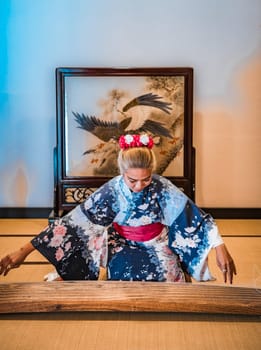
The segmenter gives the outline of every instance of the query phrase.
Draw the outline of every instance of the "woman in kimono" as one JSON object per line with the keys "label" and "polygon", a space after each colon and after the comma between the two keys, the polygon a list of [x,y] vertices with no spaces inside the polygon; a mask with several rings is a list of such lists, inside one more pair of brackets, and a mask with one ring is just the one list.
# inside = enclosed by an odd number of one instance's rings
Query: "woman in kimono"
{"label": "woman in kimono", "polygon": [[155,157],[152,149],[154,139],[146,135],[129,135],[121,136],[119,140],[120,150],[118,158],[118,163],[121,175],[115,177],[102,186],[68,214],[51,224],[31,241],[19,250],[6,256],[0,260],[0,273],[5,275],[13,268],[18,267],[35,248],[55,266],[59,279],[68,280],[96,280],[99,276],[100,267],[107,268],[107,280],[185,282],[189,276],[198,281],[205,281],[213,279],[208,268],[207,259],[210,249],[215,248],[217,264],[223,274],[224,281],[232,283],[233,277],[236,272],[235,264],[226,247],[211,216],[205,213],[194,204],[191,200],[166,178],[152,173],[155,166]]}

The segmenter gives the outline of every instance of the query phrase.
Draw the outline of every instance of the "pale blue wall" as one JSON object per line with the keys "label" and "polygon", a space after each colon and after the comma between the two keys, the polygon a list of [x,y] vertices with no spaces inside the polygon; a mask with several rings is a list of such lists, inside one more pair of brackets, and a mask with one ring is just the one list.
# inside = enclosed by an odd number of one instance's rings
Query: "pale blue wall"
{"label": "pale blue wall", "polygon": [[[261,8],[261,0],[90,0],[0,0],[0,80],[0,116],[1,120],[0,137],[0,206],[48,207],[52,205],[52,150],[55,144],[55,68],[59,66],[141,67],[152,66],[192,66],[195,71],[195,88],[194,111],[202,116],[202,126],[207,115],[203,112],[211,103],[226,105],[233,109],[239,97],[233,89],[233,80],[244,64],[260,56]],[[195,143],[198,151],[197,165],[198,197],[199,204],[205,206],[257,206],[261,196],[257,197],[257,184],[240,198],[229,195],[217,199],[208,193],[212,183],[208,187],[209,169],[208,162],[215,152],[208,154],[201,158],[201,151],[205,147],[201,140],[207,131],[196,127]],[[235,184],[235,188],[229,189],[233,194],[239,192],[238,184],[246,180],[247,174],[240,175],[236,164],[236,168],[226,170],[239,177]],[[217,186],[223,186],[224,178],[213,172],[212,177]],[[255,168],[260,175],[260,161],[254,157]],[[256,134],[253,148],[261,141]],[[219,142],[230,142],[221,137]]]}

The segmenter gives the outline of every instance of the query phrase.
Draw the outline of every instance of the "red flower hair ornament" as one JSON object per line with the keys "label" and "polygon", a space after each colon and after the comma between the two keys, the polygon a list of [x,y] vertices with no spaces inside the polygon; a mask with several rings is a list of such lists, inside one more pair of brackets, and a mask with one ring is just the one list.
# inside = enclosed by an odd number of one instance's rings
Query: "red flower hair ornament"
{"label": "red flower hair ornament", "polygon": [[146,134],[138,135],[134,135],[126,134],[128,135],[124,135],[120,136],[119,140],[119,144],[120,148],[124,150],[129,148],[136,147],[147,147],[150,149],[153,147],[154,143],[152,137]]}

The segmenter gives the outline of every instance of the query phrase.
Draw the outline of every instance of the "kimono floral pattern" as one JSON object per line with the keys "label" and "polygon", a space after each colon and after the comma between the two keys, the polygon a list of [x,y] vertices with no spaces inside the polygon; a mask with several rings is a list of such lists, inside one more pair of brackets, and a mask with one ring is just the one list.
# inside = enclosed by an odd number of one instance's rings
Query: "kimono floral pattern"
{"label": "kimono floral pattern", "polygon": [[[213,219],[202,211],[187,197],[168,180],[158,175],[153,175],[152,182],[143,191],[136,193],[130,191],[121,175],[114,178],[101,187],[84,202],[62,218],[54,222],[32,240],[32,244],[55,266],[58,273],[63,279],[98,279],[100,266],[108,267],[108,279],[119,280],[167,281],[176,282],[184,281],[184,275],[182,269],[198,280],[212,280],[207,264],[207,257],[211,248],[223,242],[222,241]],[[120,236],[112,226],[113,222],[125,226],[137,227],[158,222],[164,223],[164,229],[158,236],[148,241],[142,242],[133,241]]]}
{"label": "kimono floral pattern", "polygon": [[109,257],[108,270],[109,279],[114,280],[152,281],[185,282],[185,277],[183,272],[177,255],[168,248],[168,237],[166,229],[163,229],[160,235],[155,238],[145,242],[132,241],[120,236],[114,229],[112,226],[108,231],[109,235],[108,244]]}
{"label": "kimono floral pattern", "polygon": [[104,256],[106,260],[106,245],[107,243],[104,228],[99,228],[98,225],[93,226],[90,222],[87,226],[87,232],[94,230],[96,231],[96,235],[90,235],[86,234],[86,224],[82,227],[78,225],[74,225],[73,222],[81,217],[75,210],[73,214],[67,216],[63,219],[56,221],[49,226],[41,233],[32,240],[33,245],[56,267],[57,271],[62,278],[66,280],[70,280],[97,279],[99,275],[99,267],[104,265]]}

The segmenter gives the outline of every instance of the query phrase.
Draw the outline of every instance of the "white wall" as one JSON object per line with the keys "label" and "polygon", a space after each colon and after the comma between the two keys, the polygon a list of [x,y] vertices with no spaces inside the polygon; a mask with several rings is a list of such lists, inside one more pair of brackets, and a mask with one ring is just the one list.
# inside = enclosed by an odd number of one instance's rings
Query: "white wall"
{"label": "white wall", "polygon": [[259,154],[261,143],[261,0],[66,0],[0,0],[0,122],[0,207],[52,207],[52,170],[52,150],[55,145],[55,68],[59,66],[141,67],[158,66],[190,66],[194,68],[195,79],[194,88],[194,144],[197,150],[197,182],[196,186],[197,204],[206,207],[261,207],[261,158]]}

